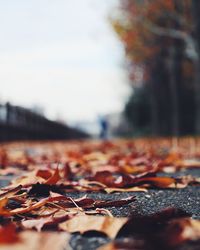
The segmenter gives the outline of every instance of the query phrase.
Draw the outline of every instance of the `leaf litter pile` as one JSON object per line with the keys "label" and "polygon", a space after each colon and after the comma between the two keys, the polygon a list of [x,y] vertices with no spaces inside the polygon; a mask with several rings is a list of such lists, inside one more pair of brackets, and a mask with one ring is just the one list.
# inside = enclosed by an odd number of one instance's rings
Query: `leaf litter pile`
{"label": "leaf litter pile", "polygon": [[[88,247],[87,249],[156,249],[200,249],[200,221],[185,210],[178,207],[168,206],[147,215],[133,212],[136,203],[140,205],[140,199],[147,196],[151,201],[151,194],[152,190],[163,192],[182,190],[192,187],[199,191],[200,181],[200,151],[198,151],[198,141],[191,138],[184,138],[175,143],[169,139],[159,139],[155,140],[145,139],[136,140],[90,141],[23,143],[16,143],[2,144],[0,148],[0,182],[9,181],[8,185],[1,188],[0,193],[0,249],[29,249],[42,250],[53,249],[57,250],[68,249],[74,249],[69,240],[76,234],[80,235],[89,234],[93,237],[102,234],[106,239],[106,243],[94,248]],[[126,207],[129,211],[129,216],[116,216],[113,212],[113,208],[119,211]],[[195,170],[196,176],[187,173],[191,170]],[[200,207],[198,211],[200,217]],[[78,249],[83,249],[80,245]],[[95,194],[103,194],[99,196]]]}

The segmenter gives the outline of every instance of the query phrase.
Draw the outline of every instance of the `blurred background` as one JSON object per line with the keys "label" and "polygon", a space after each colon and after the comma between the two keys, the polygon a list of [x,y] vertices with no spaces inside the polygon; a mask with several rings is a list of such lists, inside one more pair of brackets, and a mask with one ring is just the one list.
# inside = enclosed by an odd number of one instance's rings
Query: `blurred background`
{"label": "blurred background", "polygon": [[39,139],[68,139],[92,137],[110,138],[115,137],[154,136],[171,136],[194,135],[200,134],[200,1],[195,0],[70,0],[9,0],[0,2],[0,140]]}

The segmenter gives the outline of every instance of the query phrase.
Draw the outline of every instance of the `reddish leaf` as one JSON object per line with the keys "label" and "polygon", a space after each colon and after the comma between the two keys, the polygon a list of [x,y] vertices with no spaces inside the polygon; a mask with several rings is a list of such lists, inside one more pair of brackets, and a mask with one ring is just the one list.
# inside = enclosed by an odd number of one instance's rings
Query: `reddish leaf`
{"label": "reddish leaf", "polygon": [[46,179],[50,179],[52,175],[50,171],[46,169],[45,170],[41,169],[37,170],[36,176],[38,176],[46,180]]}
{"label": "reddish leaf", "polygon": [[51,185],[55,184],[62,178],[60,176],[58,167],[57,167],[54,173],[44,184]]}
{"label": "reddish leaf", "polygon": [[163,234],[163,240],[168,243],[167,244],[172,246],[179,245],[186,241],[193,241],[200,240],[200,220],[194,220],[190,218],[186,218],[184,219],[177,219],[170,222]]}
{"label": "reddish leaf", "polygon": [[20,239],[17,233],[16,232],[16,228],[14,224],[9,224],[1,228],[0,229],[0,244],[13,244],[20,241]]}

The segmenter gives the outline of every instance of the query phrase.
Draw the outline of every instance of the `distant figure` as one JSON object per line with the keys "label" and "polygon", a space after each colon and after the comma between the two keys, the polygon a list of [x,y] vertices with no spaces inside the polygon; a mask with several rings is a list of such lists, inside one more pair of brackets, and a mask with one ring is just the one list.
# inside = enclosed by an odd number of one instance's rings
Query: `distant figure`
{"label": "distant figure", "polygon": [[101,116],[100,118],[99,116],[100,131],[100,136],[99,134],[100,139],[107,139],[108,137],[108,122],[105,116]]}

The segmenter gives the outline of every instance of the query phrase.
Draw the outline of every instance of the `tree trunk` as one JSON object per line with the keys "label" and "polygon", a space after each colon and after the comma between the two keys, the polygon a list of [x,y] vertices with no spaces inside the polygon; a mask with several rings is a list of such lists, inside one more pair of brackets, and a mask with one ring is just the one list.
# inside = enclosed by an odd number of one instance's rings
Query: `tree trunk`
{"label": "tree trunk", "polygon": [[200,1],[198,0],[193,0],[192,3],[193,18],[194,22],[194,31],[196,43],[196,49],[198,57],[194,62],[194,67],[195,71],[194,80],[195,100],[195,107],[196,111],[195,120],[195,128],[196,134],[200,135],[200,17],[199,19],[200,11]]}
{"label": "tree trunk", "polygon": [[176,78],[175,73],[176,75],[175,68],[176,70],[175,61],[175,48],[173,44],[172,44],[169,49],[169,61],[168,65],[169,73],[169,82],[171,101],[171,108],[172,106],[171,113],[171,134],[174,136],[178,136],[179,134],[179,105],[178,100],[177,85]]}
{"label": "tree trunk", "polygon": [[195,73],[194,78],[194,82],[195,98],[195,131],[198,136],[200,133],[200,61],[198,60],[194,62]]}
{"label": "tree trunk", "polygon": [[153,84],[153,80],[152,78],[149,82],[150,99],[151,111],[151,130],[152,136],[159,135],[160,131],[159,126],[158,108],[156,96],[155,89],[153,85],[154,83]]}

